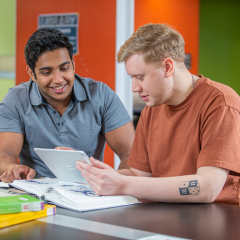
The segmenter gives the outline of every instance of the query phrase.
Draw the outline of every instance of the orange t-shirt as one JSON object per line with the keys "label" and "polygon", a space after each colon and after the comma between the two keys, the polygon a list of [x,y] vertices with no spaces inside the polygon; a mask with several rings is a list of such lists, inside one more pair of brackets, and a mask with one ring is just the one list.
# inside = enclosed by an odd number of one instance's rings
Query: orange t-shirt
{"label": "orange t-shirt", "polygon": [[206,78],[201,75],[195,87],[186,99],[180,104],[176,106],[169,106],[165,104],[155,107],[145,107],[142,112],[137,128],[131,153],[128,161],[128,165],[136,169],[146,172],[152,173],[154,177],[169,177],[196,174],[198,167],[211,166],[218,167],[230,170],[229,175],[223,189],[215,201],[216,202],[226,203],[240,205],[240,195],[239,197],[240,186],[240,98],[236,92],[229,87]]}

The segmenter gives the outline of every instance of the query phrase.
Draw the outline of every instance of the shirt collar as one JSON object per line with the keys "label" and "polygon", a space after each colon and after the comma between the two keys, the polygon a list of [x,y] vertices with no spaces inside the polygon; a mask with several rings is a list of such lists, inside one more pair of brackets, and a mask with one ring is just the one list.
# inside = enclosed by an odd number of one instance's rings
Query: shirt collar
{"label": "shirt collar", "polygon": [[[75,96],[76,100],[75,101],[84,101],[88,99],[86,91],[81,79],[81,77],[79,75],[75,74],[75,79],[73,88],[73,92]],[[72,102],[74,103],[74,101]]]}
{"label": "shirt collar", "polygon": [[44,102],[42,101],[43,99],[40,93],[36,82],[34,82],[31,78],[30,80],[30,90],[29,90],[30,92],[29,93],[30,101],[32,105],[36,105],[36,106],[41,104]]}
{"label": "shirt collar", "polygon": [[[72,101],[74,105],[77,101],[83,101],[87,100],[87,96],[86,91],[81,81],[81,77],[79,75],[75,74],[75,79],[73,87],[73,94]],[[46,100],[41,95],[36,82],[34,82],[31,78],[30,81],[30,94],[29,92],[31,104],[36,106],[39,105],[43,104],[47,104]]]}

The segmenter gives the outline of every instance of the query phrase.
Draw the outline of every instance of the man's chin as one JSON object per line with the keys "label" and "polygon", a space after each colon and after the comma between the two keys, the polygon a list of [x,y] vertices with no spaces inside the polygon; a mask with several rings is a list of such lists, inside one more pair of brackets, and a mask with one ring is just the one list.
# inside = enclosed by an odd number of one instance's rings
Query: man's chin
{"label": "man's chin", "polygon": [[151,107],[155,107],[160,105],[162,104],[158,104],[153,102],[146,102],[146,106]]}
{"label": "man's chin", "polygon": [[150,102],[146,102],[146,106],[150,107],[154,107],[154,104]]}

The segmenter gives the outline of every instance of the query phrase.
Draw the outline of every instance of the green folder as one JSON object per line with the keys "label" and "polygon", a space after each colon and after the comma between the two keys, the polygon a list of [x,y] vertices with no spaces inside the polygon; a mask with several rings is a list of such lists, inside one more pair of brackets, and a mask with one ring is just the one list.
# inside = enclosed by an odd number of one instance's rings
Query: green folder
{"label": "green folder", "polygon": [[17,196],[0,197],[0,214],[16,213],[20,212],[39,211],[44,209],[44,202],[36,198],[32,197],[28,195],[15,195]]}

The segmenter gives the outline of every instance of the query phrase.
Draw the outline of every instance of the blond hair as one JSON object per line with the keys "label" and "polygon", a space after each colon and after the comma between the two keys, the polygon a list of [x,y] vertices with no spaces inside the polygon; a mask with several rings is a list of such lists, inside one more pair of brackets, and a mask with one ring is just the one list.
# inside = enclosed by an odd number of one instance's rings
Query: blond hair
{"label": "blond hair", "polygon": [[133,33],[131,37],[123,44],[118,52],[117,59],[118,63],[126,61],[132,54],[139,54],[137,53],[143,54],[143,58],[146,63],[152,63],[156,64],[161,63],[164,59],[169,57],[176,61],[180,62],[184,62],[185,58],[185,54],[184,47],[185,43],[183,38],[180,33],[165,24],[155,24],[151,23],[139,27],[137,31]]}

